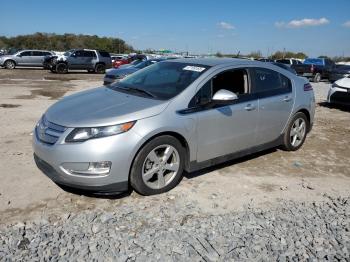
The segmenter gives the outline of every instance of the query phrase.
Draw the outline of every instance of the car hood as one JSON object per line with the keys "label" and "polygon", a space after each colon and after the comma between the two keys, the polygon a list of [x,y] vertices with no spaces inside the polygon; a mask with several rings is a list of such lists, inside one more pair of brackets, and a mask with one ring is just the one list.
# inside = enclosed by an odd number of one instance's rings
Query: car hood
{"label": "car hood", "polygon": [[147,98],[134,95],[113,90],[106,87],[99,87],[68,96],[59,101],[50,107],[45,114],[46,117],[50,122],[67,127],[90,127],[105,126],[137,120],[153,116],[159,114],[166,108],[170,101],[165,101]]}
{"label": "car hood", "polygon": [[131,68],[135,66],[131,64],[123,64],[118,67],[120,69],[125,68],[123,69],[127,68]]}
{"label": "car hood", "polygon": [[14,58],[14,56],[12,55],[2,55],[1,57],[0,55],[0,59]]}
{"label": "car hood", "polygon": [[347,78],[343,78],[335,82],[335,84],[341,87],[350,88],[350,78],[346,77]]}
{"label": "car hood", "polygon": [[112,69],[107,70],[106,74],[109,75],[119,76],[122,75],[127,75],[135,72],[139,69],[132,67],[128,68],[124,68]]}

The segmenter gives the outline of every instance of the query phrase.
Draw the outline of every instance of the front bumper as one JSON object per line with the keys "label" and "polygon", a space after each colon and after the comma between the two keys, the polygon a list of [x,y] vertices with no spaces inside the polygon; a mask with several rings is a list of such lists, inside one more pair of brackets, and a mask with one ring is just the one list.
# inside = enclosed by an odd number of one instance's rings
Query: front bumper
{"label": "front bumper", "polygon": [[117,79],[108,77],[104,77],[103,81],[103,85],[108,85],[113,83],[117,81]]}
{"label": "front bumper", "polygon": [[327,102],[330,103],[338,104],[343,105],[350,105],[350,89],[344,88],[335,87],[331,87],[329,90],[327,98]]}
{"label": "front bumper", "polygon": [[60,177],[60,175],[52,166],[44,161],[34,154],[34,159],[36,164],[39,169],[53,181],[59,185],[81,190],[88,191],[99,194],[107,194],[105,195],[111,194],[120,193],[124,192],[128,190],[128,183],[127,181],[100,186],[89,186],[76,184],[72,184],[68,181],[63,181],[58,179],[56,179]]}
{"label": "front bumper", "polygon": [[[103,193],[114,193],[128,191],[128,185],[129,171],[134,157],[138,149],[138,145],[143,143],[143,139],[137,134],[131,130],[125,133],[108,137],[93,139],[79,143],[65,143],[64,141],[67,135],[71,132],[72,128],[68,128],[61,136],[56,143],[52,145],[41,142],[34,131],[33,142],[34,157],[36,164],[41,171],[57,184],[64,185],[69,187]],[[91,162],[98,162],[100,161],[110,161],[112,164],[109,174],[105,175],[90,175],[74,174],[67,172],[64,166],[68,164],[83,166],[81,165]]]}

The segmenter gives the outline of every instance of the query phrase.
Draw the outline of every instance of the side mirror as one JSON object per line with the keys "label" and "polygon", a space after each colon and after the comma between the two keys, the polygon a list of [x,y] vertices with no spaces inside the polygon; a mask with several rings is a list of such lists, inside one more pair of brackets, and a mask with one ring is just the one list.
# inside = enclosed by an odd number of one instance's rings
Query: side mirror
{"label": "side mirror", "polygon": [[216,103],[223,104],[231,102],[238,99],[238,96],[234,93],[225,89],[221,89],[215,93],[212,99],[212,101]]}
{"label": "side mirror", "polygon": [[18,54],[17,57],[22,57],[22,55],[20,54]]}
{"label": "side mirror", "polygon": [[76,57],[76,54],[74,53],[70,55],[72,56],[70,57]]}

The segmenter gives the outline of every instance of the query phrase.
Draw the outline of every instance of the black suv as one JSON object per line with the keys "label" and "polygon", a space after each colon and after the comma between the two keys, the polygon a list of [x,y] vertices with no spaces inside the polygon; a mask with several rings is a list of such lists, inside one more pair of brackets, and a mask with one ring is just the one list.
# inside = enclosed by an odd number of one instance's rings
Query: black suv
{"label": "black suv", "polygon": [[49,69],[53,72],[62,73],[66,73],[70,70],[86,70],[89,72],[104,73],[107,68],[111,68],[112,64],[110,54],[105,51],[86,49],[74,49],[66,52],[62,55],[56,56],[49,56],[45,57],[44,62],[44,68]]}

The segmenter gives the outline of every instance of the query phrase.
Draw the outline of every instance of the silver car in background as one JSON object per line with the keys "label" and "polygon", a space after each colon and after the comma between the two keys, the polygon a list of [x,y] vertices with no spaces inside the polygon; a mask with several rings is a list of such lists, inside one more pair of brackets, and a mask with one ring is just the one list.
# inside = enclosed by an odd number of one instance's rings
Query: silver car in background
{"label": "silver car in background", "polygon": [[4,55],[0,57],[0,66],[1,66],[7,69],[13,69],[17,66],[24,67],[43,67],[44,57],[50,55],[54,55],[54,52],[49,51],[45,50],[23,50],[11,55]]}
{"label": "silver car in background", "polygon": [[108,85],[121,80],[122,79],[131,74],[146,67],[158,62],[165,60],[164,58],[162,59],[152,59],[143,61],[134,66],[130,66],[125,68],[115,68],[109,69],[107,70],[103,80],[103,85]]}
{"label": "silver car in background", "polygon": [[181,179],[184,171],[191,172],[271,147],[282,146],[285,150],[292,151],[300,149],[313,125],[315,108],[315,100],[312,87],[306,80],[295,75],[288,71],[268,63],[235,59],[176,59],[160,62],[140,70],[112,85],[84,91],[64,98],[49,108],[37,124],[33,141],[34,155],[37,166],[57,184],[93,191],[100,194],[108,194],[125,191],[130,187],[144,195],[163,193],[175,187]]}

